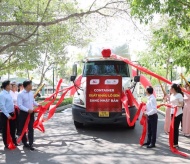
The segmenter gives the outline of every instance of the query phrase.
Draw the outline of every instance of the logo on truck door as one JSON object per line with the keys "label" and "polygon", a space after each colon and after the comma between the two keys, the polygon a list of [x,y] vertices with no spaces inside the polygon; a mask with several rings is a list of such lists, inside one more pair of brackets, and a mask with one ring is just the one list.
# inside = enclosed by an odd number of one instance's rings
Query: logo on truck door
{"label": "logo on truck door", "polygon": [[90,85],[98,85],[100,82],[100,80],[98,79],[91,79],[90,81]]}
{"label": "logo on truck door", "polygon": [[117,85],[119,81],[118,79],[106,79],[105,81],[105,85]]}

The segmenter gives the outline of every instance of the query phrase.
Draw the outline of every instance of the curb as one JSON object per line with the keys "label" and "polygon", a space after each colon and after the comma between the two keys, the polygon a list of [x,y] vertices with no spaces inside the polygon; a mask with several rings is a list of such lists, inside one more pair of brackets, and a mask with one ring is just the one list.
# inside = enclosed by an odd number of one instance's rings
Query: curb
{"label": "curb", "polygon": [[72,104],[70,104],[56,108],[56,113],[59,112],[60,112],[68,108],[71,108],[72,106]]}
{"label": "curb", "polygon": [[164,116],[165,116],[165,112],[162,111],[158,109],[158,111],[157,109],[158,113]]}

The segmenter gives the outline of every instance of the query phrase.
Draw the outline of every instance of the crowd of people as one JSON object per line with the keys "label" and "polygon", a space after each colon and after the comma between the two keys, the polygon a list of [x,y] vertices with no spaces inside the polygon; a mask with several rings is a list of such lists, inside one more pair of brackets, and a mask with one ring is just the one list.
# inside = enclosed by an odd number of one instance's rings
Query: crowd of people
{"label": "crowd of people", "polygon": [[[171,103],[171,105],[176,106],[178,106],[178,110],[176,116],[175,123],[174,127],[176,127],[175,131],[175,135],[178,136],[179,134],[179,130],[178,130],[181,123],[181,130],[184,136],[190,137],[190,95],[187,93],[183,93],[181,90],[181,89],[180,85],[176,84],[173,84],[169,95],[165,95],[164,99],[166,103]],[[170,113],[174,114],[173,113],[174,109],[172,108],[168,108],[167,106],[166,111],[166,115],[165,120],[164,129],[167,134],[170,132],[170,125],[171,117]],[[188,84],[185,84],[185,88],[189,93],[190,91],[190,87],[189,83],[190,83],[189,81]],[[176,145],[178,145],[177,142],[176,140]]]}
{"label": "crowd of people", "polygon": [[[0,95],[0,104],[1,116],[0,120],[2,125],[2,134],[3,142],[6,148],[8,148],[7,137],[7,122],[9,119],[10,132],[13,142],[17,147],[18,145],[15,135],[20,136],[25,124],[28,115],[30,115],[30,121],[28,125],[28,140],[25,132],[22,138],[22,142],[25,148],[29,148],[30,150],[34,150],[33,144],[34,138],[34,132],[33,128],[34,118],[34,106],[41,106],[35,101],[32,89],[32,80],[27,80],[22,83],[24,84],[18,84],[18,86],[16,82],[11,82],[7,80],[2,83]],[[170,132],[170,124],[171,120],[174,116],[174,111],[177,106],[177,112],[174,119],[174,140],[173,147],[179,148],[178,142],[179,134],[179,127],[181,122],[182,129],[182,133],[186,136],[190,136],[190,95],[182,92],[180,85],[176,84],[172,84],[170,88],[170,94],[165,95],[164,99],[165,103],[171,106],[166,108],[166,113],[165,120],[164,129],[167,134]],[[147,146],[147,148],[154,148],[156,143],[157,129],[158,118],[157,111],[157,104],[153,88],[150,86],[146,88],[146,93],[148,97],[148,100],[146,104],[146,110],[143,114],[147,117],[148,126],[147,141],[143,146]],[[190,92],[190,84],[185,85],[186,90]],[[16,119],[12,119],[16,116]]]}
{"label": "crowd of people", "polygon": [[20,136],[25,124],[28,115],[30,115],[30,120],[28,126],[28,140],[26,134],[25,132],[22,138],[22,142],[25,148],[27,148],[33,151],[34,149],[33,145],[34,135],[33,125],[34,121],[34,106],[39,106],[39,104],[35,101],[34,96],[32,90],[32,82],[31,80],[27,80],[22,83],[17,85],[17,83],[15,82],[11,82],[7,80],[3,82],[2,83],[0,97],[0,103],[1,117],[2,135],[3,141],[5,148],[8,148],[7,137],[7,121],[9,121],[10,130],[10,134],[12,138],[12,140],[15,146],[18,146],[16,135]]}
{"label": "crowd of people", "polygon": [[[178,140],[179,138],[179,128],[181,123],[181,126],[182,134],[186,136],[190,136],[190,95],[187,93],[183,93],[179,84],[172,84],[170,88],[170,93],[169,95],[165,95],[164,99],[166,106],[168,103],[168,107],[166,107],[165,121],[164,128],[166,134],[170,133],[170,128],[171,120],[174,116],[174,133],[173,139],[174,137],[173,147],[178,148],[179,148]],[[146,88],[146,93],[148,97],[148,100],[146,104],[146,110],[144,113],[147,117],[148,126],[147,141],[143,146],[147,146],[147,148],[151,148],[155,147],[156,140],[157,126],[158,119],[157,110],[157,106],[156,99],[153,94],[153,88],[150,86]],[[188,82],[185,86],[185,88],[189,93],[190,91],[190,86]],[[175,117],[174,115],[174,111],[177,106],[177,111]]]}

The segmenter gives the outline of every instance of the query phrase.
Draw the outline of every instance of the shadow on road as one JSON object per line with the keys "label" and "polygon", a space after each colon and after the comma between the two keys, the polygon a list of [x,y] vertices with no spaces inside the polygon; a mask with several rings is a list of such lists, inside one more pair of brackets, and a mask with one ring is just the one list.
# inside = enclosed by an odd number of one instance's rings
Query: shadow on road
{"label": "shadow on road", "polygon": [[[36,151],[32,152],[19,146],[16,150],[13,151],[0,149],[0,163],[13,164],[19,164],[17,163],[26,164],[63,164],[103,164],[107,163],[112,164],[134,164],[138,163],[145,164],[150,163],[156,164],[162,163],[166,164],[173,163],[189,163],[189,159],[187,159],[177,155],[171,153],[169,149],[168,142],[168,136],[163,133],[163,120],[162,116],[159,116],[158,131],[157,148],[149,150],[144,147],[140,147],[139,143],[139,139],[141,135],[142,128],[139,124],[139,121],[137,121],[135,129],[128,129],[125,127],[113,125],[105,125],[87,126],[82,129],[75,129],[73,122],[70,115],[68,114],[69,117],[65,117],[64,113],[56,114],[52,120],[46,123],[46,130],[45,134],[35,131],[35,142],[34,146],[38,149]],[[189,143],[189,139],[181,136],[180,140],[182,145],[180,150],[184,152],[189,153],[185,146]],[[2,141],[0,138],[1,142],[2,147]]]}

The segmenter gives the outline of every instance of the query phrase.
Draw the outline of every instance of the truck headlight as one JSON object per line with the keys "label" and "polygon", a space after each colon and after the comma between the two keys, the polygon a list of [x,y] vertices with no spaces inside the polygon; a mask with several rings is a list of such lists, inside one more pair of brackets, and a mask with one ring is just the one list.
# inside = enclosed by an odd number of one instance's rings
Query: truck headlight
{"label": "truck headlight", "polygon": [[84,103],[81,99],[77,97],[78,98],[74,98],[73,100],[73,104],[84,105]]}

